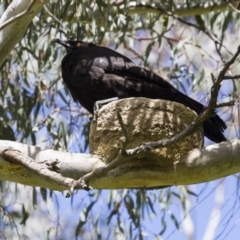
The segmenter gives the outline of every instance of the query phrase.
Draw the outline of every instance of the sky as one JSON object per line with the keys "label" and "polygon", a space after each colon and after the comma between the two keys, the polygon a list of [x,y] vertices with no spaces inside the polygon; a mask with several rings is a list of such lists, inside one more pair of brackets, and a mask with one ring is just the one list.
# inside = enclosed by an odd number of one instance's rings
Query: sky
{"label": "sky", "polygon": [[[178,199],[174,198],[169,210],[166,213],[165,219],[167,226],[166,232],[163,234],[162,239],[179,240],[191,239],[198,240],[211,240],[215,239],[226,240],[237,240],[240,233],[239,221],[240,219],[240,212],[239,189],[237,185],[237,176],[231,176],[226,178],[206,183],[187,186],[198,195],[196,196],[192,196],[191,201],[187,204],[186,209],[187,215],[183,214],[182,207]],[[82,216],[83,220],[84,218],[82,214],[87,205],[83,203],[89,198],[87,192],[81,190],[76,193],[72,202],[59,193],[57,195],[61,217],[66,220],[62,220],[63,227],[67,222],[71,224],[69,231],[74,231],[74,227]],[[109,212],[107,205],[107,201],[109,194],[109,190],[104,190],[101,195],[98,203],[90,215],[89,220],[100,214],[101,223],[100,228],[101,234],[105,231],[108,232],[106,223]],[[150,219],[146,218],[143,223],[143,231],[144,239],[156,239],[153,233],[159,232],[162,228],[161,220],[162,214],[152,216]],[[126,225],[128,225],[128,216],[125,210],[124,204],[122,204],[120,208],[120,214],[125,220]],[[168,214],[171,212],[176,216],[179,223],[180,230],[178,230]],[[91,224],[86,224],[85,227],[86,231],[83,236],[87,238],[77,238],[80,239],[87,239],[88,233],[94,231],[91,226]],[[149,197],[153,194],[158,194],[158,190],[148,190]],[[160,205],[155,202],[154,207],[156,214],[160,209]],[[186,231],[189,235],[193,234],[193,238],[188,238],[186,235]],[[113,224],[117,217],[114,215],[111,220]],[[176,187],[172,187],[173,191],[177,191]]]}

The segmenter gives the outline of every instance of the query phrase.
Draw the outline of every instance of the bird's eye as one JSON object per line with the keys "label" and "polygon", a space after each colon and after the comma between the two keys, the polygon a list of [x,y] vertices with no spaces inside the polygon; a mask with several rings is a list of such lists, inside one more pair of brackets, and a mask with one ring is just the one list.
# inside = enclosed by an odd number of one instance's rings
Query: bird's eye
{"label": "bird's eye", "polygon": [[76,45],[78,47],[80,47],[81,43],[79,42],[77,42]]}

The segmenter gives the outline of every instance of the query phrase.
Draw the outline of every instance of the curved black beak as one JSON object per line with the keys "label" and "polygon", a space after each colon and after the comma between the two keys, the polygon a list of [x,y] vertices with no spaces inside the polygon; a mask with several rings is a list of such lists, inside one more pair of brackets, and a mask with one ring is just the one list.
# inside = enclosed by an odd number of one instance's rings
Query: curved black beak
{"label": "curved black beak", "polygon": [[69,43],[68,41],[65,41],[57,38],[52,40],[51,41],[59,44],[67,48],[71,48],[72,47]]}

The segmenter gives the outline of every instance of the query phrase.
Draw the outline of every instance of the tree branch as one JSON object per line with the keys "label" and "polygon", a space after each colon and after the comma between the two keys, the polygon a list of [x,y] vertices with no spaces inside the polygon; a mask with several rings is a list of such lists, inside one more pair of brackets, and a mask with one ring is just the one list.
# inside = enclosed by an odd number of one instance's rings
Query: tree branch
{"label": "tree branch", "polygon": [[[38,147],[25,145],[20,143],[0,140],[0,179],[16,182],[32,186],[38,186],[61,191],[68,190],[68,186],[58,184],[54,181],[50,181],[45,177],[39,177],[39,175],[33,174],[31,172],[5,160],[1,157],[4,149],[12,147],[22,151],[21,157],[27,156],[29,158],[33,158],[36,162],[41,162],[40,160],[52,161],[58,159],[59,163],[59,172],[63,177],[77,179],[82,175],[103,167],[104,171],[107,170],[105,177],[91,179],[91,186],[95,189],[139,188],[140,187],[163,186],[189,184],[205,182],[217,179],[240,172],[240,138],[239,138],[202,148],[192,150],[177,162],[173,160],[166,166],[153,167],[152,169],[136,169],[132,171],[127,171],[123,167],[114,169],[109,172],[104,163],[99,159],[89,154],[74,154],[50,150],[44,150]],[[123,161],[130,158],[128,156],[121,156]],[[55,175],[54,171],[49,171],[49,173]],[[46,168],[46,164],[43,162],[43,168]],[[111,164],[117,163],[119,159]],[[16,158],[19,158],[17,153]]]}
{"label": "tree branch", "polygon": [[48,6],[44,5],[44,9],[47,13],[49,16],[50,16],[58,23],[68,32],[71,33],[71,29],[70,29],[65,25],[61,22],[63,21],[61,21],[52,13],[51,12],[47,7]]}
{"label": "tree branch", "polygon": [[239,9],[236,7],[239,7],[239,1],[236,1],[235,6],[232,4],[230,0],[225,0],[225,1],[232,10],[238,13],[240,13]]}
{"label": "tree branch", "polygon": [[33,6],[35,0],[32,0],[24,11],[18,14],[17,15],[12,17],[6,21],[2,24],[0,26],[0,31],[8,25],[13,22],[23,17],[25,15],[34,13],[31,11],[31,7]]}
{"label": "tree branch", "polygon": [[235,101],[234,100],[232,101],[220,103],[215,106],[215,108],[220,108],[230,106],[234,106],[235,105]]}
{"label": "tree branch", "polygon": [[23,36],[27,29],[34,16],[42,9],[43,5],[50,0],[27,0],[23,1],[13,0],[6,10],[3,14],[0,20],[0,53],[1,51],[0,58],[0,67],[8,55]]}
{"label": "tree branch", "polygon": [[[76,182],[72,179],[64,177],[58,173],[50,170],[48,169],[48,165],[45,165],[44,162],[40,164],[35,162],[34,161],[34,160],[23,154],[20,151],[9,148],[2,151],[2,155],[6,160],[21,166],[28,170],[32,173],[41,177],[46,178],[51,181],[51,180],[57,183],[58,184],[63,186],[69,189],[70,194],[73,192],[74,188],[81,188],[77,186],[77,182]],[[54,164],[56,163],[51,163]]]}
{"label": "tree branch", "polygon": [[[210,12],[221,12],[229,10],[229,7],[227,3],[222,2],[222,3],[217,4],[217,3],[210,5],[210,4],[207,6],[203,4],[201,5],[197,4],[197,6],[193,6],[189,9],[186,5],[185,7],[181,5],[176,4],[175,9],[170,8],[172,12],[181,17],[190,16],[194,16],[204,14],[206,14]],[[155,5],[151,5],[137,4],[133,1],[129,6],[128,15],[139,14],[146,14],[151,13],[158,14],[163,12],[157,8]],[[233,7],[237,6],[237,1],[233,3],[232,4]],[[116,4],[119,6],[120,4],[121,3]],[[124,2],[123,0],[122,5]],[[172,3],[171,6],[172,8]],[[231,9],[234,10],[236,9]]]}
{"label": "tree branch", "polygon": [[79,179],[82,176],[96,168],[103,166],[103,162],[97,157],[87,154],[74,154],[50,150],[45,150],[38,147],[25,145],[20,143],[8,141],[0,140],[0,179],[19,183],[32,186],[39,186],[56,190],[61,190],[59,191],[68,190],[73,186],[76,188],[81,188],[75,180]]}
{"label": "tree branch", "polygon": [[228,79],[239,79],[240,77],[240,75],[236,75],[232,76],[228,75],[225,75],[223,79],[225,80]]}

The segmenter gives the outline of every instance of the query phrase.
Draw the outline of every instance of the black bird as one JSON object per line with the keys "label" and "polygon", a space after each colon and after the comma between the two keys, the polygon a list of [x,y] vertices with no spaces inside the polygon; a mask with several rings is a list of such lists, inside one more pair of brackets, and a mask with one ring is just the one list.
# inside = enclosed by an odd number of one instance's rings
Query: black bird
{"label": "black bird", "polygon": [[[67,49],[67,55],[63,58],[61,66],[62,70],[62,78],[70,91],[74,100],[78,102],[91,113],[93,113],[94,105],[96,101],[108,99],[116,97],[120,98],[137,97],[144,97],[154,99],[163,99],[181,103],[193,110],[199,115],[202,111],[204,106],[200,103],[187,96],[176,89],[168,82],[159,76],[150,71],[136,65],[127,57],[115,51],[105,47],[97,46],[95,44],[81,41],[66,41],[58,39],[52,40],[62,45]],[[222,133],[226,129],[226,125],[222,119],[216,114],[214,116],[206,120],[203,125],[204,129],[204,135],[214,142],[219,142],[227,140]]]}

